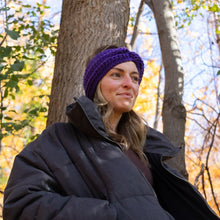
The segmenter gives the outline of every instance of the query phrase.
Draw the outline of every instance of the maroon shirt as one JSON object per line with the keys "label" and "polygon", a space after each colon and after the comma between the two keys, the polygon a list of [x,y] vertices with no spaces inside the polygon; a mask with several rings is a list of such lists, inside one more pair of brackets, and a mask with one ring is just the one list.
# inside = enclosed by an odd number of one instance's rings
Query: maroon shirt
{"label": "maroon shirt", "polygon": [[141,170],[144,175],[151,185],[153,185],[153,178],[152,173],[150,169],[139,157],[133,150],[130,149],[126,151],[125,154],[134,164],[135,166]]}

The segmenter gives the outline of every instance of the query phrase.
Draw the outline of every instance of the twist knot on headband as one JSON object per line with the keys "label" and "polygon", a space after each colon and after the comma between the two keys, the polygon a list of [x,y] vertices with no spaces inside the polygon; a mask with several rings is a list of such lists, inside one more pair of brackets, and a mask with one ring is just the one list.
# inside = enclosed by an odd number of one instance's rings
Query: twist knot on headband
{"label": "twist knot on headband", "polygon": [[137,53],[129,51],[128,49],[124,47],[120,47],[120,48],[107,49],[94,56],[88,64],[85,71],[83,80],[83,84],[86,96],[92,100],[93,100],[96,89],[97,86],[100,80],[105,76],[108,71],[118,64],[126,62],[131,61],[135,63],[139,73],[139,85],[140,83],[143,75],[144,69],[144,65],[143,61],[139,55]]}

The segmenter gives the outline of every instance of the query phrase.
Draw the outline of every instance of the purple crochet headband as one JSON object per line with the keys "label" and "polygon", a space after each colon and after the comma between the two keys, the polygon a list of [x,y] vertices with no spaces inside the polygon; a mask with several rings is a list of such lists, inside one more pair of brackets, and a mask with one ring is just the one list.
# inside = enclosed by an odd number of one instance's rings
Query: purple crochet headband
{"label": "purple crochet headband", "polygon": [[92,59],[88,64],[86,68],[83,80],[83,84],[86,96],[92,100],[93,100],[96,89],[97,86],[100,80],[105,76],[107,72],[115,66],[121,63],[125,62],[132,61],[135,63],[139,73],[140,78],[139,79],[139,85],[140,83],[143,75],[144,69],[144,65],[143,61],[139,55],[137,53],[129,51],[128,49],[124,47],[119,47],[121,48],[108,49],[101,52],[94,57]]}

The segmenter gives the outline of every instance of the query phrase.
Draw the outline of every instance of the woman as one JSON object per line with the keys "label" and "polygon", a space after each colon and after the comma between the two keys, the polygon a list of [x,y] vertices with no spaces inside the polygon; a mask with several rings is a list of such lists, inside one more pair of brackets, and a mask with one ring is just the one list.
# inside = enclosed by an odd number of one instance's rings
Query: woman
{"label": "woman", "polygon": [[219,219],[207,204],[198,191],[177,173],[165,165],[162,161],[165,157],[172,157],[180,150],[174,146],[160,133],[146,126],[143,121],[132,109],[138,93],[139,85],[143,76],[144,66],[142,59],[137,54],[126,49],[112,46],[101,50],[89,61],[84,76],[84,87],[86,96],[75,99],[75,103],[67,107],[67,113],[70,123],[57,123],[49,127],[33,142],[26,147],[16,158],[5,192],[3,214],[4,220],[29,220],[33,219],[44,220],[59,220],[57,219],[74,220],[171,220],[175,219],[180,220],[215,220]]}

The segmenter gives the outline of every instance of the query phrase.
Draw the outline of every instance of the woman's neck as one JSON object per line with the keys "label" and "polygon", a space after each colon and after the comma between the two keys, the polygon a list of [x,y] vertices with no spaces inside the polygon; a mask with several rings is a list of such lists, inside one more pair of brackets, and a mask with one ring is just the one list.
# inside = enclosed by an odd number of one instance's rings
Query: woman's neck
{"label": "woman's neck", "polygon": [[122,114],[117,113],[113,111],[112,112],[109,118],[109,122],[112,130],[115,132],[116,132],[118,124],[121,118]]}

